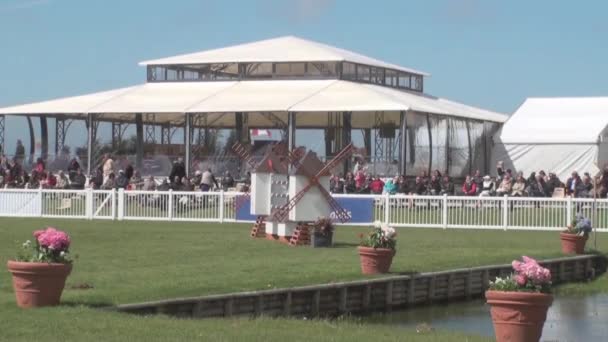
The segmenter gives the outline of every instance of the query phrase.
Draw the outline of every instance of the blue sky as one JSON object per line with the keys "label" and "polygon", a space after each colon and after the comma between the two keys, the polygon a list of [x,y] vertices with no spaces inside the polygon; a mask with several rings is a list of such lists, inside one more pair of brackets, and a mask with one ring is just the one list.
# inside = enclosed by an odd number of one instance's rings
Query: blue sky
{"label": "blue sky", "polygon": [[437,0],[417,1],[393,0],[382,1],[344,0],[260,0],[256,1],[154,0],[0,0],[0,106],[5,106],[120,87],[144,82],[145,69],[136,65],[138,61],[285,35],[294,35],[349,49],[384,60],[432,73],[424,85],[427,93],[510,114],[528,96],[591,96],[608,95],[608,38],[608,1]]}

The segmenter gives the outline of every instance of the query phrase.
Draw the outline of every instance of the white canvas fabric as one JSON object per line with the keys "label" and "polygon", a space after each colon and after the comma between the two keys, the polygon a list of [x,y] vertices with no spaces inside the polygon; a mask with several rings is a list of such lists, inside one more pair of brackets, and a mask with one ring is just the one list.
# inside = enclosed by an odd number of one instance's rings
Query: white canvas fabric
{"label": "white canvas fabric", "polygon": [[430,76],[424,72],[388,63],[347,50],[316,42],[292,36],[285,36],[272,39],[264,40],[232,46],[176,56],[140,62],[139,65],[165,65],[188,64],[263,62],[298,62],[345,61],[394,69],[425,76]]}
{"label": "white canvas fabric", "polygon": [[517,172],[522,171],[526,177],[532,172],[537,172],[543,169],[546,173],[553,172],[564,182],[573,171],[578,171],[582,175],[585,171],[595,176],[599,171],[600,160],[598,162],[598,145],[594,144],[497,144],[492,155],[492,167],[499,161],[504,161],[504,168],[510,168]]}
{"label": "white canvas fabric", "polygon": [[582,97],[578,98],[530,98],[525,101],[503,126],[500,138],[501,142],[506,144],[519,143],[596,143],[601,133],[608,124],[608,97]]}

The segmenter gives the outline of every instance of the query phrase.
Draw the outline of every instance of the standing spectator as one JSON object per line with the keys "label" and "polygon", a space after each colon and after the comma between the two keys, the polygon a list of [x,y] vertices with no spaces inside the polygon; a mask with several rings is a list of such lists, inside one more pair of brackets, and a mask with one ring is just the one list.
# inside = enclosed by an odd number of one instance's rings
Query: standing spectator
{"label": "standing spectator", "polygon": [[142,188],[143,180],[139,171],[137,170],[135,170],[132,177],[129,182],[129,188],[135,190],[139,190]]}
{"label": "standing spectator", "polygon": [[416,195],[426,195],[427,193],[427,186],[424,181],[421,175],[415,178],[414,193]]}
{"label": "standing spectator", "polygon": [[536,172],[531,172],[530,176],[528,177],[527,182],[528,186],[536,181]]}
{"label": "standing spectator", "polygon": [[[465,196],[476,196],[477,194],[477,186],[472,177],[468,176],[466,176],[465,181],[462,187],[462,191]],[[477,170],[476,174],[480,171],[478,170]]]}
{"label": "standing spectator", "polygon": [[453,196],[455,192],[455,187],[449,176],[447,174],[443,177],[443,181],[441,184],[441,190],[440,194],[443,195]]}
{"label": "standing spectator", "polygon": [[341,180],[339,175],[335,174],[333,174],[330,179],[329,188],[331,193],[344,193],[344,182]]}
{"label": "standing spectator", "polygon": [[222,189],[227,192],[229,188],[234,188],[235,184],[234,178],[231,175],[229,171],[226,171],[224,176],[221,181],[222,185]]}
{"label": "standing spectator", "polygon": [[577,196],[576,197],[586,198],[590,197],[593,197],[593,193],[594,189],[589,173],[585,173],[581,183],[580,184]]}
{"label": "standing spectator", "polygon": [[344,187],[344,191],[347,193],[355,193],[357,190],[356,182],[354,177],[352,173],[348,172],[350,173],[347,173],[346,178],[343,185]]}
{"label": "standing spectator", "polygon": [[566,185],[566,194],[574,197],[578,197],[577,194],[577,189],[580,189],[579,184],[583,182],[582,181],[580,177],[576,171],[573,171],[570,178],[567,180]]}
{"label": "standing spectator", "polygon": [[398,187],[397,192],[401,194],[408,194],[410,191],[407,181],[404,175],[400,175],[398,181]]}
{"label": "standing spectator", "polygon": [[476,170],[473,177],[472,178],[472,182],[475,184],[476,188],[476,195],[479,195],[483,186],[483,178],[481,174],[480,170]]}
{"label": "standing spectator", "polygon": [[125,174],[126,178],[130,181],[134,174],[134,169],[133,167],[129,162],[125,168]]}
{"label": "standing spectator", "polygon": [[95,170],[95,172],[94,176],[90,179],[90,183],[92,184],[94,189],[101,189],[102,186],[104,182],[104,178],[102,169],[100,168],[99,168]]}
{"label": "standing spectator", "polygon": [[69,181],[63,170],[60,170],[58,173],[56,189],[68,189],[69,185]]}
{"label": "standing spectator", "polygon": [[18,138],[14,158],[19,161],[21,162],[22,161],[25,159],[25,150],[24,145],[23,145],[21,140],[19,139]]}
{"label": "standing spectator", "polygon": [[382,194],[383,189],[385,184],[384,183],[380,178],[379,176],[376,176],[372,182],[371,181],[370,187],[371,193],[376,194]]}
{"label": "standing spectator", "polygon": [[77,172],[80,168],[80,164],[78,162],[76,158],[72,158],[68,165],[67,170],[70,181],[73,181],[75,176]]}
{"label": "standing spectator", "polygon": [[493,196],[495,193],[495,183],[489,175],[485,175],[483,180],[482,187],[480,194],[480,196],[484,197]]}
{"label": "standing spectator", "polygon": [[547,182],[546,180],[547,197],[552,197],[555,190],[556,189],[561,188],[564,186],[563,185],[559,179],[553,172],[549,172]]}
{"label": "standing spectator", "polygon": [[103,182],[105,183],[110,174],[114,175],[114,161],[109,153],[106,153],[104,157],[103,166],[102,165],[103,177]]}
{"label": "standing spectator", "polygon": [[511,177],[509,173],[506,173],[500,185],[496,191],[496,195],[502,197],[502,196],[510,194],[512,190],[512,181]]}
{"label": "standing spectator", "polygon": [[501,180],[504,174],[504,165],[503,161],[498,161],[497,164],[496,168],[497,180]]}
{"label": "standing spectator", "polygon": [[212,190],[214,184],[216,188],[219,188],[218,184],[212,172],[211,173],[211,169],[207,169],[202,175],[201,183],[200,187],[202,192],[206,192]]}
{"label": "standing spectator", "polygon": [[599,195],[600,198],[606,198],[608,195],[608,166],[605,166],[600,179],[599,182],[600,186]]}
{"label": "standing spectator", "polygon": [[186,171],[184,163],[182,158],[180,156],[174,163],[171,170],[169,177],[172,182],[177,176],[180,179],[186,176]]}
{"label": "standing spectator", "polygon": [[519,175],[516,180],[512,187],[511,192],[511,196],[516,197],[523,197],[525,193],[526,185],[525,179],[524,179],[523,175]]}

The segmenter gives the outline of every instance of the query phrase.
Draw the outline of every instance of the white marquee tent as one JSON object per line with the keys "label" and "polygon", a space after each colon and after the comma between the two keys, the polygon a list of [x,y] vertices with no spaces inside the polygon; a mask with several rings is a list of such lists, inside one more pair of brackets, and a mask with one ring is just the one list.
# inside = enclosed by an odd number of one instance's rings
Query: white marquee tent
{"label": "white marquee tent", "polygon": [[581,174],[588,171],[592,175],[598,173],[600,168],[608,161],[608,133],[606,129],[608,125],[608,97],[583,97],[579,98],[528,98],[509,119],[495,136],[495,146],[493,156],[493,163],[503,159],[505,166],[526,173],[542,170],[546,172],[554,172],[564,181],[572,171],[576,170]]}

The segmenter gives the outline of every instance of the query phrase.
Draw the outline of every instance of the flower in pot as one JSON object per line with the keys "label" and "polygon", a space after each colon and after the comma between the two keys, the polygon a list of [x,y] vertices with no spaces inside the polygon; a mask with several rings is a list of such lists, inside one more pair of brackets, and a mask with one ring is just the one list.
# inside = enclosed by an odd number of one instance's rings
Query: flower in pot
{"label": "flower in pot", "polygon": [[383,223],[376,221],[372,230],[367,235],[363,234],[360,235],[361,241],[358,249],[360,257],[361,267],[363,274],[371,274],[386,273],[389,271],[395,251],[396,241],[396,233],[395,229]]}
{"label": "flower in pot", "polygon": [[70,238],[65,232],[50,227],[43,230],[34,231],[34,242],[29,240],[22,244],[21,248],[15,260],[8,261],[7,266],[12,275],[15,294],[18,306],[26,308],[30,307],[51,306],[58,305],[66,280],[72,269],[72,261],[69,254]]}
{"label": "flower in pot", "polygon": [[585,245],[590,233],[591,233],[592,229],[591,221],[579,212],[570,225],[568,225],[567,229],[561,232],[560,236],[562,248],[562,252],[566,254],[583,254]]}
{"label": "flower in pot", "polygon": [[497,341],[539,341],[549,306],[553,303],[553,297],[550,293],[551,287],[551,274],[549,270],[539,265],[535,259],[524,256],[522,261],[515,260],[512,264],[514,273],[508,277],[504,278],[497,277],[495,281],[490,283],[489,289],[485,294],[487,302],[491,307],[491,314]]}
{"label": "flower in pot", "polygon": [[312,242],[312,246],[316,248],[319,247],[331,247],[333,242],[333,233],[335,228],[331,219],[326,217],[321,217],[314,223],[313,227]]}

